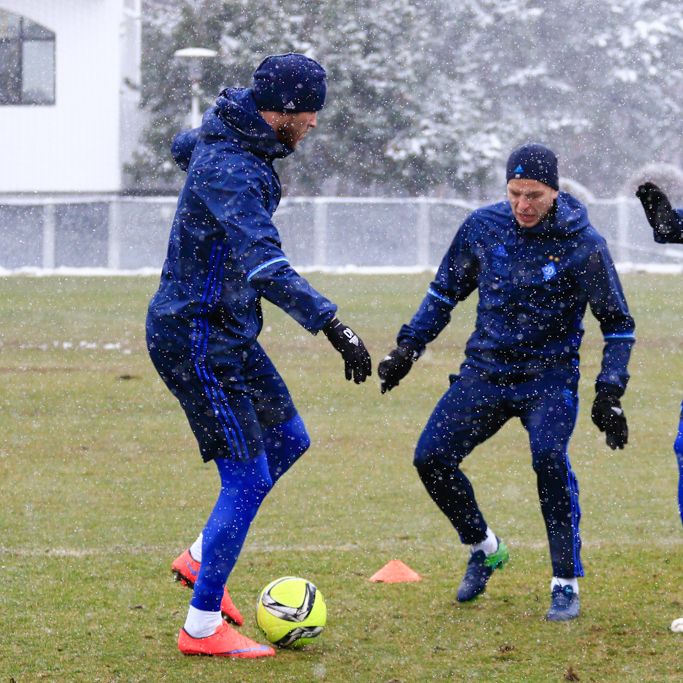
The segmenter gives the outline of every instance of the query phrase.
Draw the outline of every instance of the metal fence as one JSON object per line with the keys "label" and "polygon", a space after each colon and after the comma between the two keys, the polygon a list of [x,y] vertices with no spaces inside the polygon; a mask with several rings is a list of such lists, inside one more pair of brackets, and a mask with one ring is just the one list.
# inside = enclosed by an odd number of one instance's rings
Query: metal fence
{"label": "metal fence", "polygon": [[[307,268],[431,268],[438,265],[458,226],[475,206],[466,201],[425,198],[398,199],[336,197],[293,197],[283,199],[275,217],[285,250],[293,264]],[[0,268],[8,270],[27,268],[104,268],[114,270],[160,269],[165,255],[169,229],[175,208],[176,197],[138,197],[100,196],[92,198],[0,198]],[[615,261],[622,264],[675,266],[683,263],[683,247],[655,245],[638,200],[616,198],[588,202],[591,221],[608,241]]]}

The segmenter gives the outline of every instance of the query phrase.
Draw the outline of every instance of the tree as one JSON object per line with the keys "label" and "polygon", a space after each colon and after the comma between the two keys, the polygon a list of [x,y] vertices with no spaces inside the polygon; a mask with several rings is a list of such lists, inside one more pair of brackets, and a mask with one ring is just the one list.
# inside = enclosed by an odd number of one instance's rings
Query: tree
{"label": "tree", "polygon": [[681,163],[683,137],[680,96],[683,73],[683,5],[677,0],[555,0],[552,4],[533,0],[433,0],[427,4],[408,0],[296,0],[148,0],[144,20],[143,98],[152,116],[144,143],[132,170],[139,187],[172,188],[180,182],[167,151],[173,133],[182,127],[189,104],[189,85],[184,68],[171,57],[176,49],[192,44],[219,49],[220,58],[204,70],[204,106],[209,106],[223,86],[248,85],[253,69],[266,55],[296,50],[321,61],[329,73],[329,96],[317,130],[297,151],[297,163],[278,166],[290,193],[406,194],[425,193],[487,195],[502,192],[505,157],[514,146],[533,139],[551,145],[560,156],[562,174],[575,178],[597,194],[617,193],[636,168],[652,162]]}

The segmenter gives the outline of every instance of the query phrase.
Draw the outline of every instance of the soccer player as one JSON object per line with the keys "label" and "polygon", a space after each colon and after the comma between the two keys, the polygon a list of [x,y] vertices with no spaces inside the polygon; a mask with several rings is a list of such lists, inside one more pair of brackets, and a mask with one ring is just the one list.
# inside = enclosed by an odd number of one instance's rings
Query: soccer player
{"label": "soccer player", "polygon": [[398,332],[398,346],[378,365],[382,394],[398,385],[428,344],[446,327],[455,306],[477,289],[479,297],[475,329],[466,346],[465,359],[458,374],[450,376],[450,386],[436,406],[418,442],[413,463],[430,496],[449,520],[471,553],[465,574],[457,593],[458,602],[470,601],[483,592],[492,573],[509,560],[508,549],[490,528],[478,506],[471,484],[459,465],[474,448],[491,437],[512,417],[518,417],[528,432],[539,497],[548,537],[552,567],[551,606],[545,618],[556,622],[579,616],[578,577],[585,575],[580,556],[578,485],[566,451],[574,428],[578,410],[579,348],[583,333],[582,321],[587,305],[599,321],[605,342],[601,370],[596,381],[592,417],[612,450],[627,445],[627,423],[620,401],[628,382],[627,365],[634,339],[634,326],[606,243],[589,222],[585,207],[571,195],[559,191],[557,156],[544,145],[530,143],[513,150],[507,162],[507,200],[475,210],[459,228],[416,314]]}
{"label": "soccer player", "polygon": [[216,464],[221,484],[217,501],[198,540],[172,563],[173,573],[194,590],[187,617],[179,633],[178,647],[182,653],[251,658],[273,655],[273,649],[250,640],[224,622],[222,616],[240,625],[243,620],[224,586],[237,560],[251,521],[272,486],[310,446],[309,436],[281,376],[257,340],[262,327],[262,297],[283,309],[313,335],[322,330],[344,361],[346,378],[361,384],[371,373],[371,359],[360,337],[335,317],[337,306],[319,293],[290,266],[272,219],[282,192],[272,161],[288,156],[315,125],[326,96],[326,73],[320,64],[304,55],[291,53],[267,57],[255,71],[251,88],[225,89],[204,116],[200,128],[178,134],[171,146],[177,163],[188,175],[180,194],[158,290],[150,302],[147,320],[147,344],[152,363],[183,408],[198,443],[201,458]]}
{"label": "soccer player", "polygon": [[[643,206],[646,217],[652,228],[655,242],[660,243],[674,243],[683,244],[683,209],[674,210],[666,194],[655,183],[647,182],[638,187],[636,194]],[[683,404],[682,402],[678,431],[673,447],[677,460],[679,472],[678,496],[679,513],[683,524]]]}

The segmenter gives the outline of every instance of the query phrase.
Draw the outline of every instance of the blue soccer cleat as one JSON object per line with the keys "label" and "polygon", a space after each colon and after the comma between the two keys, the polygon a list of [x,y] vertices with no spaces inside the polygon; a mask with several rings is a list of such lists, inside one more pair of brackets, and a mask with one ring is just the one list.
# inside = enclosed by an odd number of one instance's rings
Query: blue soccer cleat
{"label": "blue soccer cleat", "polygon": [[579,595],[568,585],[563,586],[555,585],[552,590],[551,605],[549,610],[546,615],[547,621],[567,621],[575,618],[579,616],[580,606]]}
{"label": "blue soccer cleat", "polygon": [[465,574],[457,592],[457,599],[460,603],[472,600],[485,591],[486,585],[494,570],[501,568],[509,561],[509,553],[504,543],[497,537],[498,547],[494,553],[487,555],[481,550],[472,553],[467,566]]}

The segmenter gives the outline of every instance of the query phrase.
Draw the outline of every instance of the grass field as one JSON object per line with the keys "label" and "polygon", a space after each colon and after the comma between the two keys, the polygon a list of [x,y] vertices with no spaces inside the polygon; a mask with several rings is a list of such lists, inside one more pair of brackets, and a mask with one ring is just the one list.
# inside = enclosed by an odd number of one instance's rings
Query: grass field
{"label": "grass field", "polygon": [[[683,636],[669,632],[671,619],[683,616],[683,535],[676,505],[677,472],[672,449],[683,390],[683,282],[676,276],[628,275],[622,279],[639,330],[625,406],[632,434],[626,451],[612,453],[588,418],[602,345],[598,327],[589,315],[582,357],[581,412],[570,453],[581,486],[583,554],[587,575],[581,584],[582,616],[570,624],[547,624],[543,618],[548,606],[550,568],[526,436],[518,422],[509,424],[465,463],[486,517],[511,550],[511,564],[493,578],[486,594],[472,605],[456,605],[453,596],[468,556],[450,527],[425,494],[411,465],[413,446],[431,410],[461,361],[463,345],[473,325],[474,301],[458,309],[451,324],[397,390],[381,398],[376,375],[362,387],[344,382],[341,360],[322,336],[313,338],[278,311],[267,306],[263,342],[285,376],[314,441],[311,450],[269,496],[256,519],[229,586],[247,619],[243,632],[258,639],[252,606],[261,587],[279,575],[296,574],[312,579],[328,600],[328,627],[320,642],[300,652],[280,651],[274,659],[253,662],[181,657],[174,644],[191,594],[171,580],[170,561],[195,538],[213,504],[218,482],[214,467],[202,465],[182,412],[147,360],[143,326],[147,302],[157,283],[156,278],[0,278],[0,547],[0,683],[44,681],[338,682],[405,683],[428,681],[674,681],[683,679]],[[430,275],[405,276],[311,276],[312,283],[340,304],[340,316],[362,335],[377,362],[391,347],[397,330],[420,302]],[[425,577],[418,584],[380,585],[366,579],[393,558],[401,559]]]}

